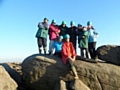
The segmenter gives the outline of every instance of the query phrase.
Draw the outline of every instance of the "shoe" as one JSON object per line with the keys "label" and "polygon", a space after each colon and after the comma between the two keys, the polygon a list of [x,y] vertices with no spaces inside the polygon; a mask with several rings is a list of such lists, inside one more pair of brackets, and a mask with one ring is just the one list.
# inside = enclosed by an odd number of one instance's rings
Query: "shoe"
{"label": "shoe", "polygon": [[46,50],[44,48],[44,53],[46,56]]}
{"label": "shoe", "polygon": [[49,56],[50,55],[53,53],[49,52]]}
{"label": "shoe", "polygon": [[98,63],[98,59],[95,59],[95,62]]}
{"label": "shoe", "polygon": [[39,54],[41,54],[42,50],[39,49]]}
{"label": "shoe", "polygon": [[98,62],[98,57],[94,57],[96,58],[94,59],[97,64]]}

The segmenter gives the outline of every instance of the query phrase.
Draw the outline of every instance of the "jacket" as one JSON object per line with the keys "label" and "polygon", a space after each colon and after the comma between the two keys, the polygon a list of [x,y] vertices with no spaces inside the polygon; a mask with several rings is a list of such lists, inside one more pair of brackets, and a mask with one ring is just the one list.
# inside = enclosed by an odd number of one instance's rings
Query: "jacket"
{"label": "jacket", "polygon": [[73,27],[68,28],[67,33],[68,34],[70,35],[70,42],[72,42],[75,49],[76,49],[76,45],[77,35],[77,28],[75,26]]}
{"label": "jacket", "polygon": [[62,25],[59,26],[60,32],[60,36],[63,36],[64,38],[65,34],[67,34],[68,27],[67,26],[63,27],[62,26]]}
{"label": "jacket", "polygon": [[[66,64],[69,57],[77,56],[76,55],[76,53],[72,43],[70,42],[64,42],[64,43],[62,47],[62,60],[64,64]],[[69,55],[69,53],[72,53],[72,56]],[[70,51],[69,48],[68,47],[70,47]]]}
{"label": "jacket", "polygon": [[99,34],[94,30],[90,29],[88,30],[89,34],[89,43],[92,42],[97,42],[97,38]]}
{"label": "jacket", "polygon": [[61,52],[62,48],[63,42],[60,42],[56,41],[55,43],[54,41],[53,47],[55,50],[55,52]]}
{"label": "jacket", "polygon": [[[81,48],[88,48],[88,45],[89,35],[88,31],[83,31],[83,32],[80,36],[80,45],[79,43],[80,47]],[[83,35],[85,38],[82,38]]]}
{"label": "jacket", "polygon": [[49,25],[42,22],[41,21],[38,25],[38,30],[36,34],[36,38],[41,38],[39,37],[46,38],[47,40],[48,32]]}
{"label": "jacket", "polygon": [[80,37],[83,32],[83,29],[77,29],[77,34],[79,39],[82,38]]}
{"label": "jacket", "polygon": [[57,38],[58,37],[59,37],[60,30],[56,25],[52,25],[52,23],[49,28],[49,39],[52,40],[56,40]]}

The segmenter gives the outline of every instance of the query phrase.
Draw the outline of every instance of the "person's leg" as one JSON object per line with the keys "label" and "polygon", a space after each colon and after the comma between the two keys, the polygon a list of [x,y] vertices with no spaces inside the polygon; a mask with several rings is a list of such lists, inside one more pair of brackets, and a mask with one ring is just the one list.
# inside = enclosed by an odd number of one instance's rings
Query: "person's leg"
{"label": "person's leg", "polygon": [[58,52],[58,57],[62,58],[62,56],[61,52]]}
{"label": "person's leg", "polygon": [[80,38],[78,38],[78,45],[80,42]]}
{"label": "person's leg", "polygon": [[88,43],[88,49],[91,57],[92,59],[92,43],[90,43],[92,42]]}
{"label": "person's leg", "polygon": [[80,48],[80,38],[78,38],[78,48]]}
{"label": "person's leg", "polygon": [[37,38],[38,47],[39,51],[39,54],[41,54],[42,50],[42,38]]}
{"label": "person's leg", "polygon": [[47,39],[45,38],[43,38],[42,41],[43,42],[44,54],[46,54],[47,46]]}
{"label": "person's leg", "polygon": [[57,52],[55,52],[54,54],[56,57],[57,53]]}
{"label": "person's leg", "polygon": [[50,39],[49,46],[49,51],[48,51],[50,55],[50,49],[51,45],[51,41]]}
{"label": "person's leg", "polygon": [[53,41],[54,40],[50,40],[49,47],[49,54],[51,54],[52,53]]}
{"label": "person's leg", "polygon": [[96,56],[96,42],[93,42],[93,58],[97,57]]}
{"label": "person's leg", "polygon": [[76,38],[73,43],[75,43],[73,45],[76,52],[77,54],[76,47]]}
{"label": "person's leg", "polygon": [[94,42],[92,42],[91,45],[91,58],[94,59],[94,55],[95,51]]}
{"label": "person's leg", "polygon": [[84,57],[84,49],[83,48],[79,48],[81,49],[81,56]]}
{"label": "person's leg", "polygon": [[72,60],[70,59],[68,59],[68,61],[71,67],[73,74],[74,72],[75,78],[76,79],[78,79],[78,75],[75,67],[73,64]]}
{"label": "person's leg", "polygon": [[86,58],[91,59],[91,58],[88,48],[85,48],[86,56]]}
{"label": "person's leg", "polygon": [[54,55],[59,57],[62,58],[61,52],[55,52]]}

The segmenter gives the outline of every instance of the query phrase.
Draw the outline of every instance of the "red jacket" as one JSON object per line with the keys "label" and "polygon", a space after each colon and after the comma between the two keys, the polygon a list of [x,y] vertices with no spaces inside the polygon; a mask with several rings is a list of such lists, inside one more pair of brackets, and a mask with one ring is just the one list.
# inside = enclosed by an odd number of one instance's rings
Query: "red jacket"
{"label": "red jacket", "polygon": [[[69,57],[73,57],[74,55],[76,58],[76,53],[72,43],[70,42],[65,42],[62,47],[62,60],[64,64],[66,64]],[[70,54],[71,51],[72,56]],[[69,49],[70,46],[70,51]],[[69,43],[69,44],[68,45],[68,43]]]}
{"label": "red jacket", "polygon": [[52,40],[57,40],[55,39],[59,36],[60,30],[60,29],[54,25],[51,24],[49,28],[49,39]]}

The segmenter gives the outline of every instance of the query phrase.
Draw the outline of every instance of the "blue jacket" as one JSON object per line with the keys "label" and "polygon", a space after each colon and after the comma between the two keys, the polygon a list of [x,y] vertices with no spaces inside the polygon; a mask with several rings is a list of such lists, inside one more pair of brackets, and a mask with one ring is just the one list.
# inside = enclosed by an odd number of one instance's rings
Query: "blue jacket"
{"label": "blue jacket", "polygon": [[97,32],[94,30],[90,29],[89,31],[88,29],[89,35],[89,43],[92,42],[97,42],[98,32]]}
{"label": "blue jacket", "polygon": [[55,50],[55,52],[60,52],[62,49],[63,42],[60,42],[56,41],[55,43],[54,41],[53,47]]}

